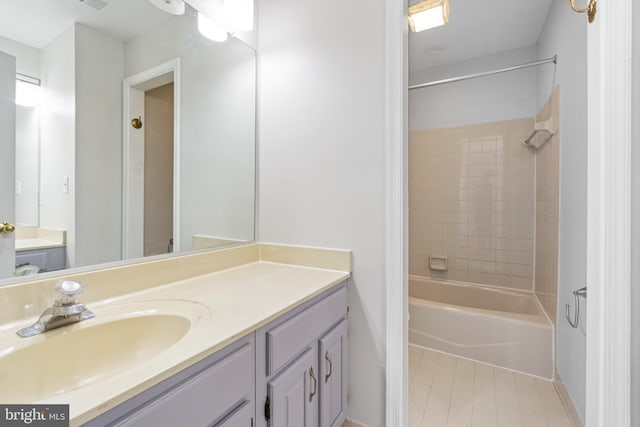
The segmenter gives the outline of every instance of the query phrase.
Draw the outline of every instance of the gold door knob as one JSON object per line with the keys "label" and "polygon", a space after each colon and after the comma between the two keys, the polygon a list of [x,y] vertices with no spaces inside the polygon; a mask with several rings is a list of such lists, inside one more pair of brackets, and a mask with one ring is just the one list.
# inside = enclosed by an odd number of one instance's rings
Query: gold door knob
{"label": "gold door knob", "polygon": [[0,233],[5,234],[11,233],[15,231],[15,225],[11,224],[10,224],[7,222],[4,222],[0,223]]}
{"label": "gold door knob", "polygon": [[141,116],[132,119],[131,122],[132,127],[136,129],[141,129],[143,124],[142,123]]}

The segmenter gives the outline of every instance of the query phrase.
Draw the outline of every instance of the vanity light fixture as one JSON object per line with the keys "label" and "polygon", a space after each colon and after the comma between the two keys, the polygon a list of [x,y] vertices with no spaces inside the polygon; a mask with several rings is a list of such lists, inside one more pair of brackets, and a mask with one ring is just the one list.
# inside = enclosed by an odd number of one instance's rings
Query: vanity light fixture
{"label": "vanity light fixture", "polygon": [[222,26],[200,12],[198,12],[198,29],[201,34],[205,37],[211,40],[219,42],[223,42],[227,40],[228,36],[227,30]]}
{"label": "vanity light fixture", "polygon": [[414,32],[418,32],[444,25],[449,22],[449,0],[424,0],[409,7],[408,11],[409,17],[408,19],[410,28]]}
{"label": "vanity light fixture", "polygon": [[238,30],[243,31],[250,31],[253,29],[254,13],[254,0],[224,0],[224,11],[225,19],[231,28]]}
{"label": "vanity light fixture", "polygon": [[175,15],[183,15],[185,12],[185,4],[183,0],[149,0],[152,4],[165,12]]}

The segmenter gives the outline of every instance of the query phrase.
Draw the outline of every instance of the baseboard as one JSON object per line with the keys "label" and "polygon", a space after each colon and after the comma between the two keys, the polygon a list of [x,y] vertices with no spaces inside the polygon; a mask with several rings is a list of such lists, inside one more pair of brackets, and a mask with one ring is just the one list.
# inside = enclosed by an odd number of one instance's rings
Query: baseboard
{"label": "baseboard", "polygon": [[562,402],[566,412],[571,422],[573,427],[584,427],[582,420],[567,390],[558,373],[556,372],[555,378],[557,379],[553,383],[556,390]]}

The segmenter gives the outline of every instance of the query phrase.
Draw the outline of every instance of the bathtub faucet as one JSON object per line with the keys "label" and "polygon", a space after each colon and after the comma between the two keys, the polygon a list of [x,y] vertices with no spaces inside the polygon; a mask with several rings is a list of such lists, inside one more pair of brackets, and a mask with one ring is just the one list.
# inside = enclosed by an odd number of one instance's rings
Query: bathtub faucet
{"label": "bathtub faucet", "polygon": [[94,313],[89,310],[85,305],[78,302],[76,297],[84,291],[85,287],[81,282],[64,279],[55,284],[55,289],[59,297],[54,303],[52,307],[48,308],[42,313],[37,322],[30,326],[17,331],[18,335],[24,338],[40,334],[49,330],[58,328],[73,323],[75,323],[95,317]]}

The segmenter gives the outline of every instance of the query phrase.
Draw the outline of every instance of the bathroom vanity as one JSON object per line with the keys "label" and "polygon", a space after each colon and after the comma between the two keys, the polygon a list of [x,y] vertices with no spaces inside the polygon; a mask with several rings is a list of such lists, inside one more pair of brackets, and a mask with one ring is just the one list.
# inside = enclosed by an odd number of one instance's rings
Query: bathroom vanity
{"label": "bathroom vanity", "polygon": [[66,232],[61,230],[57,230],[34,227],[17,227],[16,230],[15,251],[16,249],[15,262],[16,266],[27,265],[38,267],[41,272],[61,270],[66,268]]}
{"label": "bathroom vanity", "polygon": [[84,425],[88,427],[120,426],[153,427],[164,425],[180,425],[232,427],[249,426],[341,426],[346,417],[347,393],[347,283],[342,282],[312,300],[272,321],[254,332],[127,401]]}
{"label": "bathroom vanity", "polygon": [[[0,358],[0,402],[70,404],[71,426],[145,426],[178,425],[275,427],[280,426],[342,426],[347,413],[348,355],[348,288],[351,266],[351,252],[260,244],[255,244],[89,272],[70,277],[86,284],[86,293],[79,298],[96,317],[28,338],[19,338],[14,331],[33,322],[34,315],[51,303],[53,279],[0,287],[0,300],[13,301],[0,315],[0,342],[12,348]],[[46,354],[58,368],[31,372],[29,360],[38,358],[38,354]]]}

